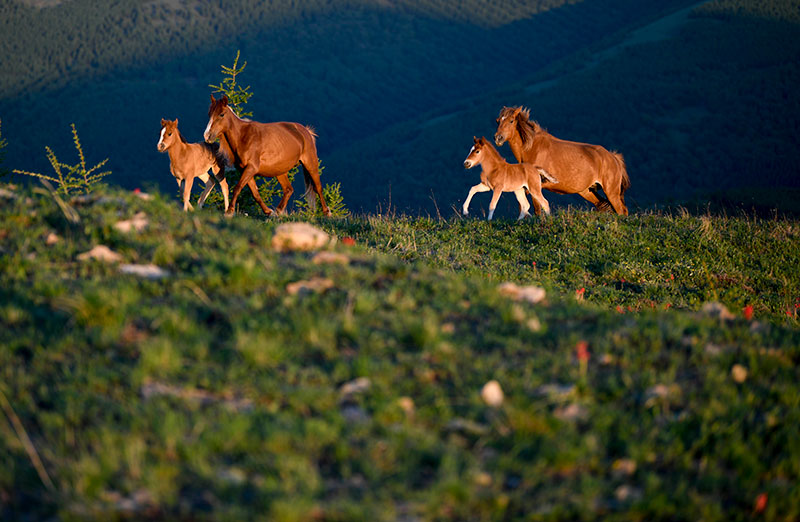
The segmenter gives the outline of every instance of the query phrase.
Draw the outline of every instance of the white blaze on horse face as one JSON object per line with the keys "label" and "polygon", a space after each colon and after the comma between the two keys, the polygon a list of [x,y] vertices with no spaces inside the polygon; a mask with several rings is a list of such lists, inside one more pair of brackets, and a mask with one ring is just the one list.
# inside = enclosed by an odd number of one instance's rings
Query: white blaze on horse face
{"label": "white blaze on horse face", "polygon": [[165,127],[162,127],[160,135],[160,138],[157,144],[157,148],[160,149],[163,143],[164,138],[166,129]]}
{"label": "white blaze on horse face", "polygon": [[208,123],[203,135],[206,142],[210,141],[209,140],[209,135],[211,128],[213,120],[213,114],[209,119]]}
{"label": "white blaze on horse face", "polygon": [[474,145],[470,150],[466,159],[465,158],[464,164],[466,168],[472,168],[474,165],[474,161],[470,160],[470,158],[475,150],[475,149]]}

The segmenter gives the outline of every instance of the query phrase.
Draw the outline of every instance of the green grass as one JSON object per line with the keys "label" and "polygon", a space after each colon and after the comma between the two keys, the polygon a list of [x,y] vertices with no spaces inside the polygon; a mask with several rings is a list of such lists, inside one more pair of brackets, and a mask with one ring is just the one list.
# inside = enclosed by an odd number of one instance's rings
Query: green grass
{"label": "green grass", "polygon": [[[82,221],[72,225],[49,193],[16,190],[17,198],[1,200],[0,215],[0,388],[38,453],[55,488],[46,488],[7,413],[0,422],[0,518],[258,520],[484,520],[507,519],[564,520],[750,519],[758,494],[769,495],[763,518],[777,520],[800,518],[800,371],[800,335],[792,307],[800,293],[796,266],[800,247],[796,222],[664,215],[611,216],[571,211],[524,223],[372,217],[319,221],[320,226],[357,242],[332,247],[350,258],[349,265],[314,264],[310,253],[278,254],[269,245],[276,222],[240,217],[229,220],[214,212],[181,213],[175,200],[142,200],[130,193],[108,188],[96,202],[76,207]],[[106,245],[132,263],[154,263],[172,274],[156,282],[121,275],[116,266],[75,259],[98,243]],[[535,305],[513,301],[496,290],[499,282],[537,283],[549,289],[547,301]],[[286,285],[314,277],[330,277],[335,287],[322,294],[288,296]],[[480,398],[480,388],[494,378],[507,396],[501,408],[488,407]],[[140,233],[120,233],[112,225],[142,211],[151,224]],[[737,317],[727,321],[697,311],[704,300],[725,302]],[[370,380],[367,388],[343,397],[341,386],[362,376]],[[590,356],[585,372],[574,356],[580,342],[587,342]],[[732,378],[734,364],[748,368],[743,383]],[[744,304],[755,306],[753,321],[740,316]],[[51,231],[62,237],[53,246],[44,241]],[[577,301],[574,290],[583,287],[585,300]]]}
{"label": "green grass", "polygon": [[623,219],[615,216],[566,208],[550,219],[530,219],[520,222],[453,218],[449,220],[391,216],[376,216],[333,222],[328,228],[340,235],[348,235],[377,250],[393,254],[406,261],[422,260],[436,267],[497,281],[509,280],[542,286],[566,299],[575,298],[581,289],[585,301],[610,309],[620,308],[625,312],[658,309],[698,310],[707,301],[723,302],[734,313],[740,315],[744,306],[752,306],[755,317],[797,327],[800,295],[800,223],[789,219],[762,220],[753,217],[693,216],[686,212],[637,214]]}

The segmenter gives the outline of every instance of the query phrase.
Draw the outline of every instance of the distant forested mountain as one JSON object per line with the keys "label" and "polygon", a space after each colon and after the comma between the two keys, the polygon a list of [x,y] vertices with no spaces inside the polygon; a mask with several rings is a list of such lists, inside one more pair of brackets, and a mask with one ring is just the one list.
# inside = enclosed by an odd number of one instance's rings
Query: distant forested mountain
{"label": "distant forested mountain", "polygon": [[[395,205],[451,213],[477,179],[477,171],[464,172],[460,164],[472,144],[472,135],[494,135],[494,120],[500,107],[522,105],[531,108],[533,118],[559,138],[600,144],[624,154],[633,185],[626,196],[634,208],[663,203],[722,206],[765,211],[774,208],[800,215],[800,89],[800,2],[790,0],[765,2],[741,0],[719,0],[672,14],[628,34],[619,41],[605,42],[490,93],[457,102],[336,151],[327,159],[332,171],[348,168],[348,182],[357,187],[373,187],[359,193],[374,196],[361,204],[368,209],[391,199]],[[578,196],[561,197],[545,192],[546,196],[561,203],[583,204]],[[374,173],[393,172],[391,189]],[[517,203],[507,198],[508,216],[515,215]],[[357,155],[362,160],[355,165],[347,159]]]}
{"label": "distant forested mountain", "polygon": [[192,141],[199,141],[206,122],[210,83],[220,83],[220,64],[230,65],[238,48],[249,65],[239,79],[255,93],[248,107],[258,121],[293,120],[317,127],[325,182],[342,181],[344,195],[351,208],[371,211],[391,193],[392,203],[403,210],[428,212],[461,201],[477,173],[465,174],[459,166],[473,134],[492,134],[494,118],[502,105],[527,105],[543,126],[563,138],[600,143],[625,154],[634,184],[628,197],[644,206],[667,199],[685,200],[713,190],[747,186],[752,180],[767,186],[797,187],[798,41],[797,0],[721,0],[700,5],[694,0],[666,0],[657,4],[632,0],[458,2],[454,0],[397,2],[356,0],[315,2],[222,0],[214,2],[118,0],[101,4],[86,0],[68,0],[51,7],[32,7],[22,2],[0,1],[0,117],[8,144],[7,167],[41,171],[49,169],[43,147],[49,144],[60,157],[72,152],[69,124],[75,122],[90,162],[109,157],[110,181],[128,187],[156,184],[173,191],[167,158],[155,151],[160,118],[179,118],[182,131]]}
{"label": "distant forested mountain", "polygon": [[[4,0],[0,5],[0,54],[3,58],[3,74],[0,78],[0,96],[6,97],[29,89],[64,85],[81,77],[96,77],[116,68],[163,63],[166,59],[189,55],[194,52],[212,49],[232,38],[253,37],[260,31],[354,10],[373,10],[401,16],[409,14],[487,27],[494,27],[531,17],[541,12],[560,7],[576,0],[503,0],[495,2],[442,0],[405,0],[401,2],[365,0],[274,0],[267,2],[259,0],[223,0],[212,2],[197,0],[118,0],[99,2],[92,0]],[[302,27],[298,27],[298,37],[302,37]]]}

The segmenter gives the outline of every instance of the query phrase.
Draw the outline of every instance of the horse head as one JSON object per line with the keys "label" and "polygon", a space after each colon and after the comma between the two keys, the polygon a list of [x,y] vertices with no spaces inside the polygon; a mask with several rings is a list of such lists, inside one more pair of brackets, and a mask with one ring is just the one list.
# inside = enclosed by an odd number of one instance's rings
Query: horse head
{"label": "horse head", "polygon": [[473,146],[470,150],[468,155],[464,161],[464,168],[469,169],[481,163],[482,159],[481,153],[485,145],[486,145],[486,141],[484,137],[478,138],[473,136]]}
{"label": "horse head", "polygon": [[495,135],[495,142],[497,146],[501,146],[513,136],[514,132],[518,132],[517,127],[518,120],[523,107],[510,108],[504,106],[496,120],[497,128]]}
{"label": "horse head", "polygon": [[178,119],[173,121],[162,119],[161,122],[161,128],[160,137],[156,147],[159,152],[165,152],[173,144],[175,139],[179,136],[177,128],[178,123]]}
{"label": "horse head", "polygon": [[229,118],[233,113],[229,108],[227,96],[223,95],[220,99],[215,99],[212,93],[211,98],[211,103],[208,111],[209,119],[208,124],[204,132],[204,138],[207,143],[212,143],[228,128]]}

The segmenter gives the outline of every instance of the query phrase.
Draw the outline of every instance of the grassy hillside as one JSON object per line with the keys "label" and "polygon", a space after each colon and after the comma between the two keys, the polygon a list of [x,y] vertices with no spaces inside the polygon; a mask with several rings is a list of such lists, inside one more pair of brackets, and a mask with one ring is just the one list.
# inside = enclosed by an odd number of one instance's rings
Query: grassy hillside
{"label": "grassy hillside", "polygon": [[[658,203],[714,200],[749,210],[754,207],[798,213],[795,202],[800,194],[800,140],[798,130],[800,107],[800,48],[797,0],[752,1],[732,0],[712,2],[676,18],[673,14],[624,35],[618,35],[541,72],[533,70],[514,84],[468,100],[460,100],[334,152],[328,159],[331,172],[347,170],[341,181],[353,207],[371,210],[390,199],[403,210],[423,209],[434,213],[432,194],[442,210],[463,201],[470,186],[477,182],[477,172],[464,173],[461,167],[474,135],[490,136],[495,132],[494,119],[502,106],[527,105],[537,121],[559,138],[602,144],[625,155],[632,184],[627,201],[645,207]],[[555,199],[558,204],[579,204],[581,198]]]}
{"label": "grassy hillside", "polygon": [[[800,242],[796,222],[644,215],[623,219],[574,211],[522,224],[369,217],[318,223],[341,238],[330,250],[341,256],[324,263],[312,253],[277,253],[270,245],[277,221],[222,217],[218,212],[181,213],[175,200],[146,199],[115,189],[72,203],[78,219],[46,191],[4,187],[0,195],[0,388],[4,416],[0,424],[0,518],[89,519],[449,520],[536,519],[747,519],[756,514],[770,520],[800,518],[798,419],[800,336],[795,308],[782,310],[800,298],[797,270]],[[102,243],[122,256],[122,263],[153,264],[167,272],[155,281],[121,273],[119,264],[79,260],[79,255]],[[502,281],[545,285],[548,297],[537,304],[512,299],[497,288]],[[733,310],[731,319],[695,311],[712,295]],[[503,388],[504,399],[490,407],[481,396],[482,387],[493,379]],[[327,290],[289,295],[293,282],[315,281]],[[118,224],[134,217],[143,229],[123,231]],[[746,302],[755,308],[749,320],[738,308]],[[659,306],[644,306],[639,294]]]}

